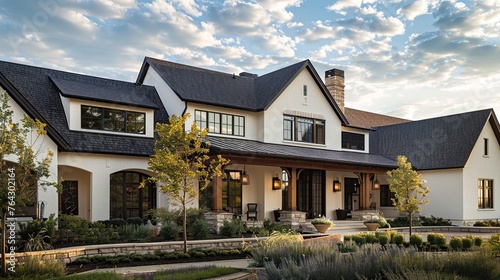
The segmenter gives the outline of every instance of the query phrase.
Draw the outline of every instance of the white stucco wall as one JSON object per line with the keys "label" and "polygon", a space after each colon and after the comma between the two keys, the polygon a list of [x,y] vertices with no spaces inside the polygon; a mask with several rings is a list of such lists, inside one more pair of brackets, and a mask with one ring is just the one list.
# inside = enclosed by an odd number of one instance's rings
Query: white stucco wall
{"label": "white stucco wall", "polygon": [[148,67],[148,69],[143,82],[144,85],[148,85],[155,86],[156,89],[165,108],[170,116],[177,115],[177,116],[182,115],[186,107],[185,103],[177,96],[174,92],[165,82],[161,77],[152,67]]}
{"label": "white stucco wall", "polygon": [[[58,181],[58,173],[57,166],[58,162],[57,145],[47,136],[42,136],[36,140],[36,133],[32,133],[27,140],[28,143],[33,144],[33,149],[37,154],[36,159],[40,160],[46,156],[49,151],[54,153],[49,169],[50,169],[50,177],[40,179],[52,183]],[[55,188],[49,186],[44,189],[39,186],[38,193],[38,202],[45,202],[44,214],[43,217],[49,217],[50,214],[54,213],[57,218],[58,208],[58,195]],[[26,113],[16,102],[11,99],[10,98],[8,103],[12,111],[14,112],[12,117],[13,121],[19,123]],[[15,162],[18,161],[13,157],[8,160]],[[2,88],[0,92],[4,92]]]}
{"label": "white stucco wall", "polygon": [[439,170],[419,171],[423,179],[427,181],[426,186],[430,189],[427,198],[430,202],[428,205],[422,205],[421,215],[428,217],[432,216],[448,219],[455,223],[462,220],[464,195],[462,190],[463,182],[463,176],[462,169],[447,169],[443,170]]}
{"label": "white stucco wall", "polygon": [[[264,129],[264,141],[271,143],[295,145],[340,150],[341,146],[341,123],[337,116],[311,75],[305,68],[290,84],[272,104],[265,112],[263,121]],[[286,111],[295,111],[299,113],[304,113],[312,116],[316,115],[318,119],[325,119],[325,145],[287,141],[283,141],[283,116]],[[303,95],[303,85],[307,85],[308,93],[305,99]]]}
{"label": "white stucco wall", "polygon": [[[488,121],[480,134],[466,165],[464,169],[464,182],[463,186],[464,198],[463,205],[464,203],[463,219],[467,221],[479,220],[500,219],[500,146],[498,140],[495,136],[492,127]],[[478,192],[477,187],[478,183],[478,179],[488,179],[493,180],[493,209],[478,209]],[[488,139],[488,155],[484,156],[484,138]]]}
{"label": "white stucco wall", "polygon": [[[139,157],[95,154],[85,153],[63,153],[59,154],[59,165],[69,167],[75,167],[89,172],[89,184],[88,189],[90,198],[88,203],[90,210],[88,216],[91,221],[101,220],[105,220],[109,218],[110,206],[110,174],[121,171],[135,171],[150,175],[154,175],[147,169],[148,157]],[[168,201],[166,201],[166,196],[157,194],[157,207],[164,207],[168,206]],[[77,178],[77,174],[72,174],[73,170],[65,169],[65,173],[69,173],[72,175],[67,178]],[[79,183],[79,188],[85,189],[82,181],[82,184]]]}

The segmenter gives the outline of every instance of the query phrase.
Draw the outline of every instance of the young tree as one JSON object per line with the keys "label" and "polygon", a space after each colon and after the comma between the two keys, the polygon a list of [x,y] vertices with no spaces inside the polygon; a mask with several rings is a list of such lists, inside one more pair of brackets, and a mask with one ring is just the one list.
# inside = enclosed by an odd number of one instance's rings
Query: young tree
{"label": "young tree", "polygon": [[424,199],[429,192],[428,188],[423,185],[426,183],[422,178],[412,167],[411,163],[407,161],[407,157],[403,156],[398,156],[397,159],[398,168],[387,172],[390,191],[394,193],[394,197],[392,200],[393,204],[399,212],[403,212],[408,213],[410,226],[409,229],[409,234],[412,235],[412,214],[421,210],[421,205],[428,204],[429,200]]}
{"label": "young tree", "polygon": [[[0,189],[0,208],[2,232],[1,244],[2,264],[2,273],[5,277],[7,273],[6,258],[6,246],[10,249],[16,249],[13,239],[9,239],[7,245],[7,226],[14,232],[14,225],[7,224],[7,218],[14,216],[21,211],[20,208],[31,202],[33,194],[37,192],[39,186],[44,188],[50,185],[56,186],[57,184],[40,179],[50,177],[50,171],[49,167],[54,154],[49,150],[46,155],[40,155],[40,143],[43,137],[46,133],[44,124],[25,115],[21,122],[17,123],[13,121],[13,113],[8,104],[8,94],[1,92],[0,117]],[[13,236],[9,232],[9,237]],[[9,268],[11,271],[12,265]]]}
{"label": "young tree", "polygon": [[222,166],[229,162],[219,155],[212,159],[208,156],[210,143],[204,140],[208,134],[207,130],[200,130],[194,121],[189,131],[185,131],[185,124],[190,115],[189,113],[183,116],[174,116],[169,119],[169,124],[156,124],[155,132],[158,134],[159,138],[155,143],[154,153],[149,162],[149,169],[157,174],[152,178],[158,185],[161,192],[169,195],[169,198],[180,204],[183,217],[183,230],[184,250],[187,254],[186,207],[187,203],[192,199],[197,198],[200,191],[207,187],[211,180],[216,176],[222,176]]}

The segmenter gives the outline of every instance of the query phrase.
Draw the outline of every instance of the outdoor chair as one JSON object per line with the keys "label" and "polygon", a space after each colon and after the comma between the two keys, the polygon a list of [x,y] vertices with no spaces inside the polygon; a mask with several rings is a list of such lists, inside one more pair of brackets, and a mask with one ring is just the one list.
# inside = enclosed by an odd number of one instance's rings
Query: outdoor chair
{"label": "outdoor chair", "polygon": [[247,206],[247,211],[246,216],[247,214],[247,220],[254,220],[254,222],[257,218],[257,212],[258,214],[257,207],[257,203],[248,203]]}

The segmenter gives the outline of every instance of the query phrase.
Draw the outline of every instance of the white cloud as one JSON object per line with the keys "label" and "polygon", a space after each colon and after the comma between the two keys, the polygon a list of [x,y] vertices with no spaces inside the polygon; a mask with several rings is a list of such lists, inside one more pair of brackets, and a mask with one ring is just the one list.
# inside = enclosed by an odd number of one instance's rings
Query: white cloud
{"label": "white cloud", "polygon": [[332,5],[328,7],[329,10],[336,11],[341,11],[347,8],[360,7],[363,2],[363,0],[340,0],[338,1],[337,1]]}
{"label": "white cloud", "polygon": [[428,5],[427,0],[416,0],[418,1],[411,2],[408,4],[399,9],[398,9],[397,13],[404,16],[406,19],[410,20],[414,20],[417,16],[421,15],[426,14],[428,9]]}

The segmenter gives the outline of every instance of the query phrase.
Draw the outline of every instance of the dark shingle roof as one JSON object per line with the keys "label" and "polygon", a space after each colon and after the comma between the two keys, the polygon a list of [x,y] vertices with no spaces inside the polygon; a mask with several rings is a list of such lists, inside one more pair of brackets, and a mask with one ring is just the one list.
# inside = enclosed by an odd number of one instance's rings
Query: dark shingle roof
{"label": "dark shingle roof", "polygon": [[407,122],[411,121],[409,120],[403,119],[390,116],[373,113],[350,108],[346,108],[344,113],[349,123],[349,126],[354,127],[360,128],[369,129],[380,126],[384,126],[401,123]]}
{"label": "dark shingle roof", "polygon": [[66,97],[74,98],[119,104],[158,109],[158,107],[148,96],[149,87],[144,86],[138,86],[132,83],[126,83],[118,81],[99,79],[95,79],[91,81],[69,80],[56,77],[49,77],[59,89],[62,95]]}
{"label": "dark shingle roof", "polygon": [[[139,93],[145,96],[140,98],[146,103],[159,109],[155,111],[155,122],[168,122],[168,115],[154,87],[148,86],[142,86],[131,83],[48,69],[0,61],[0,83],[14,100],[31,116],[37,118],[46,123],[49,136],[55,141],[61,151],[67,151],[101,153],[148,156],[153,153],[154,139],[124,135],[114,135],[77,131],[70,131],[59,93],[59,89],[50,79],[69,81],[78,84],[92,85],[93,89],[103,87],[97,91],[113,88],[112,94],[124,94]],[[119,91],[123,88],[130,90]],[[108,99],[112,101],[111,95]]]}
{"label": "dark shingle roof", "polygon": [[[493,123],[496,118],[492,109],[478,111],[465,113],[399,124],[380,127],[370,133],[370,152],[394,159],[399,155],[403,155],[407,156],[413,167],[420,170],[458,168],[462,168],[466,165],[467,161],[478,138],[486,123]],[[496,130],[498,130],[498,125],[496,125]]]}
{"label": "dark shingle roof", "polygon": [[267,143],[251,140],[229,138],[221,137],[209,136],[206,138],[211,144],[211,150],[216,152],[236,154],[244,156],[246,155],[259,158],[264,157],[269,157],[281,159],[298,159],[306,161],[343,164],[350,165],[392,168],[396,167],[395,161],[376,154],[361,153],[355,152],[337,151],[303,147]]}
{"label": "dark shingle roof", "polygon": [[322,90],[325,97],[332,107],[343,123],[347,123],[347,121],[314,69],[314,68],[309,60],[302,61],[261,76],[251,75],[238,76],[200,68],[147,57],[146,57],[138,77],[137,82],[142,83],[145,77],[148,67],[153,67],[167,84],[181,100],[188,102],[193,102],[239,109],[251,111],[259,111],[267,109],[273,102],[303,69],[308,69],[318,85]]}

